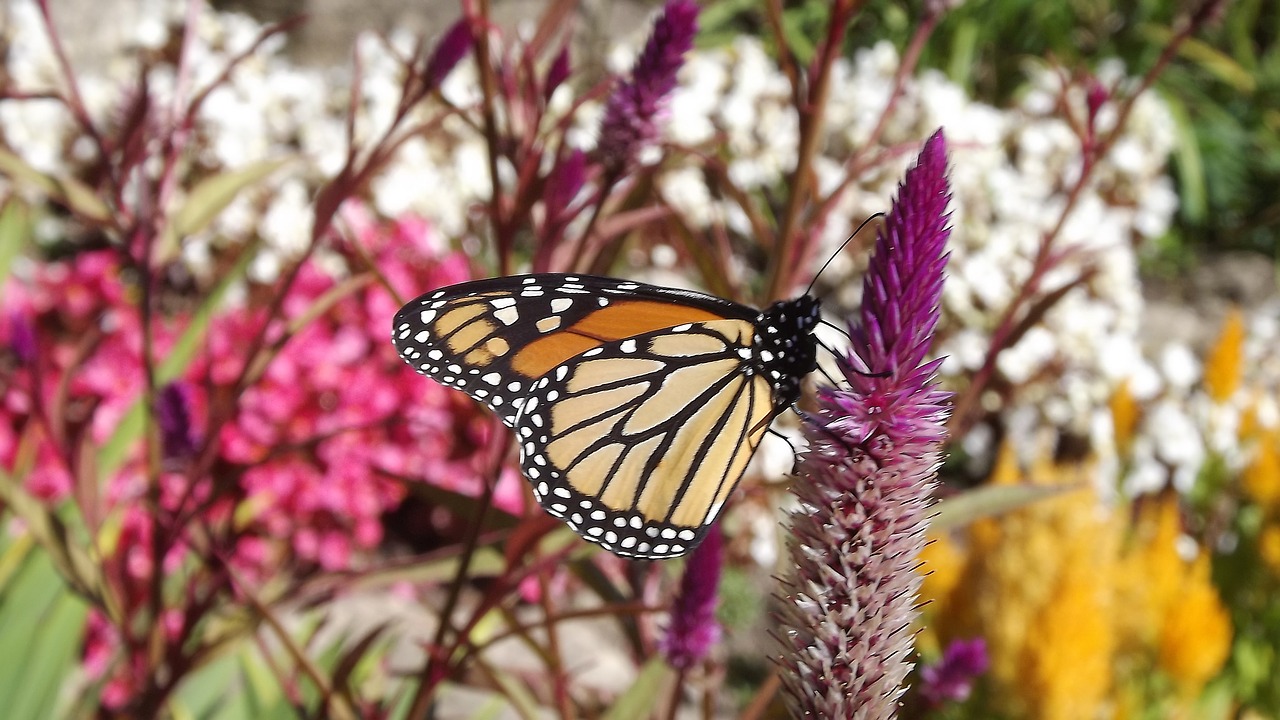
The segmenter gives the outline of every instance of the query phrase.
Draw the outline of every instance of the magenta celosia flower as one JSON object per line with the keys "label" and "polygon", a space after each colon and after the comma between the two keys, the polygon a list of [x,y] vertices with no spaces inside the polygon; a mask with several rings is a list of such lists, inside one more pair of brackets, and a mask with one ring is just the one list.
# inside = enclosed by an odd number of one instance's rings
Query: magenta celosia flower
{"label": "magenta celosia flower", "polygon": [[586,177],[586,156],[581,150],[573,149],[559,159],[545,182],[544,199],[547,225],[559,225],[564,218],[565,213],[571,203],[583,187]]}
{"label": "magenta celosia flower", "polygon": [[436,88],[471,49],[473,39],[468,21],[464,18],[453,24],[438,41],[426,65],[424,73],[424,80],[428,88]]}
{"label": "magenta celosia flower", "polygon": [[935,707],[950,702],[961,702],[969,697],[975,679],[987,670],[989,663],[985,642],[981,637],[968,640],[958,640],[951,643],[938,663],[924,667],[920,671],[920,694],[928,704]]}
{"label": "magenta celosia flower", "polygon": [[679,589],[673,603],[669,624],[660,642],[659,648],[671,666],[678,669],[686,669],[694,666],[704,658],[720,637],[720,627],[715,617],[722,562],[722,539],[719,526],[715,525],[709,531],[702,543],[691,553],[686,562]]}
{"label": "magenta celosia flower", "polygon": [[195,450],[195,441],[190,410],[192,389],[189,384],[183,381],[166,384],[161,390],[157,399],[157,420],[160,428],[162,452],[163,457],[169,459],[189,457]]}
{"label": "magenta celosia flower", "polygon": [[634,65],[630,78],[617,86],[608,99],[602,121],[598,146],[600,160],[610,173],[619,173],[630,163],[641,148],[655,139],[658,132],[656,120],[664,101],[676,85],[676,75],[683,62],[684,55],[692,46],[697,30],[698,6],[690,0],[668,0],[642,53]]}
{"label": "magenta celosia flower", "polygon": [[893,718],[909,670],[920,578],[915,569],[924,542],[932,491],[945,433],[947,395],[932,383],[940,361],[924,362],[937,321],[946,257],[948,187],[945,176],[945,142],[940,131],[927,142],[915,167],[909,170],[877,242],[866,277],[858,325],[851,328],[851,355],[838,359],[849,388],[825,388],[819,392],[821,411],[805,418],[811,450],[804,456],[794,487],[803,509],[791,515],[791,555],[796,567],[782,591],[781,631],[783,675],[796,714],[809,717]]}
{"label": "magenta celosia flower", "polygon": [[8,343],[18,362],[25,365],[35,362],[37,355],[37,344],[34,324],[26,313],[14,310],[9,313],[9,334]]}
{"label": "magenta celosia flower", "polygon": [[554,92],[568,77],[570,73],[570,58],[569,47],[567,44],[562,47],[553,60],[548,70],[543,87],[543,102],[549,102]]}

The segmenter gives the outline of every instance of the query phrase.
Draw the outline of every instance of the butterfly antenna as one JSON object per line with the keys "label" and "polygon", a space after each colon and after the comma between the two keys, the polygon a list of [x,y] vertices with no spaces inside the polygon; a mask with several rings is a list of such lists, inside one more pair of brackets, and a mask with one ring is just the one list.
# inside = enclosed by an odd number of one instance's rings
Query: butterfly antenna
{"label": "butterfly antenna", "polygon": [[831,254],[821,267],[814,277],[804,294],[807,295],[811,292],[816,281],[820,275],[854,238],[858,236],[865,227],[874,220],[885,216],[884,212],[877,212],[869,217],[861,223],[855,231],[840,245],[835,252]]}
{"label": "butterfly antenna", "polygon": [[[892,375],[892,371],[884,371],[874,372],[868,367],[866,371],[850,367],[850,370],[858,375],[869,378],[886,378]],[[824,343],[815,338],[815,342],[839,361],[844,360],[847,356],[838,352]],[[817,369],[835,386],[839,385],[820,365]],[[851,356],[856,357],[861,361],[861,357],[852,352]],[[848,333],[844,333],[847,338]]]}

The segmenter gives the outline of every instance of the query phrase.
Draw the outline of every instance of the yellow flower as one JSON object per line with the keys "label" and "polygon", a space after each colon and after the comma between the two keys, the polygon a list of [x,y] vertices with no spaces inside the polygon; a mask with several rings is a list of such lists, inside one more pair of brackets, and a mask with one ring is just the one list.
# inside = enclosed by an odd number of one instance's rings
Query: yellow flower
{"label": "yellow flower", "polygon": [[1280,526],[1273,524],[1268,524],[1262,530],[1259,537],[1259,552],[1262,562],[1273,575],[1280,578]]}
{"label": "yellow flower", "polygon": [[1140,416],[1140,409],[1136,400],[1130,391],[1127,383],[1119,386],[1113,394],[1109,403],[1114,431],[1114,437],[1117,449],[1122,453],[1126,453],[1133,438]]}
{"label": "yellow flower", "polygon": [[960,550],[949,534],[931,532],[927,543],[920,556],[920,572],[923,576],[921,598],[931,603],[931,613],[944,613],[948,597],[960,582],[964,558]]}
{"label": "yellow flower", "polygon": [[1053,597],[1036,616],[1028,629],[1027,664],[1020,692],[1025,696],[1030,716],[1050,720],[1070,720],[1098,717],[1104,713],[1111,684],[1115,637],[1112,631],[1112,594],[1108,581],[1099,576],[1093,550],[1089,543],[1076,542],[1069,550]]}
{"label": "yellow flower", "polygon": [[1211,398],[1220,403],[1230,398],[1239,387],[1243,374],[1242,351],[1245,335],[1243,316],[1239,308],[1233,308],[1227,315],[1218,338],[1205,361],[1204,381],[1205,389]]}
{"label": "yellow flower", "polygon": [[1172,678],[1184,698],[1196,697],[1207,682],[1218,674],[1225,664],[1231,647],[1232,629],[1229,615],[1209,577],[1210,568],[1207,555],[1202,554],[1192,566],[1181,589],[1178,601],[1172,604],[1161,629],[1158,651],[1159,666]]}
{"label": "yellow flower", "polygon": [[1181,531],[1178,497],[1170,493],[1140,506],[1133,524],[1128,548],[1119,561],[1120,570],[1117,574],[1118,613],[1115,619],[1120,646],[1128,652],[1139,654],[1153,646],[1168,609],[1178,598],[1185,572],[1185,562],[1178,554],[1176,544]]}
{"label": "yellow flower", "polygon": [[1111,605],[1119,535],[1114,512],[1104,508],[1094,492],[1089,491],[1094,470],[1091,463],[1057,466],[1044,451],[1026,472],[1021,472],[1011,447],[1002,448],[989,484],[1028,483],[1078,488],[1000,516],[976,522],[968,529],[968,562],[950,599],[940,632],[944,638],[982,636],[987,642],[991,666],[989,678],[999,711],[1020,717],[1087,718],[1102,715],[1109,699],[1113,640]]}
{"label": "yellow flower", "polygon": [[1272,433],[1261,438],[1255,449],[1254,457],[1243,473],[1242,484],[1246,493],[1269,514],[1280,515],[1280,434]]}

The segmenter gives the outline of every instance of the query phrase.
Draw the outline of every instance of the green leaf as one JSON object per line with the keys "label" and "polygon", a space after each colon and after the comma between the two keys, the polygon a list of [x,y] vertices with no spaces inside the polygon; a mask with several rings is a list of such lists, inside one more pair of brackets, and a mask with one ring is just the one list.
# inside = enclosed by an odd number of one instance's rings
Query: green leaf
{"label": "green leaf", "polygon": [[30,534],[46,553],[49,559],[68,583],[78,592],[109,608],[112,604],[110,595],[104,591],[104,581],[99,564],[92,558],[86,548],[76,542],[62,519],[25,491],[17,480],[4,471],[0,471],[0,498],[16,516],[22,518]]}
{"label": "green leaf", "polygon": [[1175,161],[1178,167],[1179,187],[1179,211],[1188,222],[1198,224],[1205,221],[1208,211],[1208,201],[1206,189],[1206,176],[1201,151],[1194,124],[1190,118],[1184,105],[1174,97],[1165,97],[1165,102],[1177,129],[1175,137]]}
{"label": "green leaf", "polygon": [[947,73],[950,80],[966,90],[971,90],[973,82],[973,72],[976,66],[976,58],[979,34],[978,23],[972,19],[965,19],[956,26],[949,61],[947,67]]}
{"label": "green leaf", "polygon": [[[81,643],[87,606],[70,593],[47,554],[37,552],[26,555],[21,567],[0,589],[0,656],[0,718],[40,718],[53,716],[62,689],[74,669]],[[11,545],[5,548],[6,557],[13,549]]]}
{"label": "green leaf", "polygon": [[0,148],[0,174],[8,177],[16,183],[36,190],[63,205],[89,223],[97,225],[110,225],[112,211],[97,195],[93,189],[72,178],[60,178],[48,175],[34,168],[19,156],[5,148]]}
{"label": "green leaf", "polygon": [[251,713],[248,717],[280,716],[282,710],[287,711],[289,708],[279,684],[279,678],[257,651],[246,648],[245,652],[240,654],[239,663],[240,674],[244,680],[244,700]]}
{"label": "green leaf", "polygon": [[469,720],[496,720],[502,717],[507,706],[502,700],[496,697],[492,697],[487,700],[478,708],[474,712],[469,718]]}
{"label": "green leaf", "polygon": [[661,696],[661,690],[675,677],[675,672],[660,657],[651,659],[644,665],[635,681],[615,702],[606,714],[602,716],[602,720],[648,720],[655,706],[655,700]]}
{"label": "green leaf", "polygon": [[525,685],[513,675],[493,667],[489,667],[488,677],[495,682],[510,705],[520,717],[529,720],[536,720],[542,717],[537,700]]}
{"label": "green leaf", "polygon": [[932,528],[945,530],[964,527],[980,519],[1001,515],[1058,495],[1083,489],[1082,485],[999,485],[973,489],[945,499],[937,505],[936,514],[930,524]]}
{"label": "green leaf", "polygon": [[238,674],[238,656],[227,654],[203,665],[199,671],[187,676],[179,686],[168,704],[168,709],[176,720],[181,717],[202,720],[218,717],[227,717],[227,711],[238,702],[243,691],[231,691],[240,685]]}
{"label": "green leaf", "polygon": [[66,592],[61,592],[55,602],[49,606],[40,621],[38,634],[26,652],[13,654],[25,655],[20,690],[7,718],[51,718],[67,679],[76,667],[88,608],[81,600]]}
{"label": "green leaf", "polygon": [[[1201,40],[1194,38],[1187,38],[1180,47],[1178,52],[1181,56],[1198,64],[1206,71],[1239,92],[1249,94],[1255,91],[1257,84],[1253,75],[1228,55],[1218,50]],[[1168,45],[1173,39],[1173,33],[1168,27],[1157,25],[1144,25],[1141,32],[1149,41],[1158,46]]]}
{"label": "green leaf", "polygon": [[[447,582],[455,576],[460,567],[460,559],[457,555],[405,565],[397,565],[365,572],[344,581],[343,589],[350,592],[363,589],[378,588],[401,582],[421,583],[428,584]],[[507,568],[503,555],[491,547],[480,547],[474,552],[469,569],[469,573],[476,576],[495,576],[500,574]]]}
{"label": "green leaf", "polygon": [[176,253],[180,239],[203,230],[245,189],[261,182],[285,165],[291,162],[292,157],[261,161],[237,170],[220,173],[204,179],[192,189],[181,206],[172,213],[163,242],[156,257],[162,262]]}
{"label": "green leaf", "polygon": [[29,218],[29,207],[11,196],[0,209],[0,288],[7,280],[12,262],[26,243],[30,235],[31,225]]}

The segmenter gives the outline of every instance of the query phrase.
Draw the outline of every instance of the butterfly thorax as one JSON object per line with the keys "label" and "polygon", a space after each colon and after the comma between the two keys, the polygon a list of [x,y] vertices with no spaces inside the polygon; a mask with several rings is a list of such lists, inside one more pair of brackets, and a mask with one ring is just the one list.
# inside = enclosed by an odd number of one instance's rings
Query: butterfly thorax
{"label": "butterfly thorax", "polygon": [[817,367],[816,354],[816,341],[812,333],[820,318],[819,301],[806,295],[795,299],[777,302],[762,311],[756,319],[755,353],[754,357],[759,369],[771,382],[775,391],[775,407],[782,408],[792,405],[800,397],[802,379]]}

